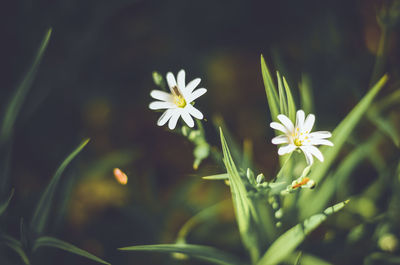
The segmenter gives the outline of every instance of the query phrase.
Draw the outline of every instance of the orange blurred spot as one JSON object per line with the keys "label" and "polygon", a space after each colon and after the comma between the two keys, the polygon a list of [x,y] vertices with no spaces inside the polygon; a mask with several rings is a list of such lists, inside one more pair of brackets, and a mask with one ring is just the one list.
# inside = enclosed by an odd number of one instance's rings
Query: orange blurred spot
{"label": "orange blurred spot", "polygon": [[114,168],[113,172],[116,179],[120,184],[125,185],[127,184],[128,180],[128,179],[127,175],[118,168]]}

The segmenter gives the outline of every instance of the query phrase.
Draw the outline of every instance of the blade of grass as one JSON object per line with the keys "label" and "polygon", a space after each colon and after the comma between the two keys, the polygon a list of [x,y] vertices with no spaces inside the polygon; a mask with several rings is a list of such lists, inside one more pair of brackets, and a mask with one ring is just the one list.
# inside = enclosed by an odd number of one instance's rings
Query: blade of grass
{"label": "blade of grass", "polygon": [[274,265],[279,263],[282,261],[290,254],[303,242],[307,235],[319,226],[322,222],[326,220],[328,216],[342,209],[348,201],[345,201],[328,208],[322,213],[314,215],[307,219],[302,223],[300,223],[290,229],[280,236],[269,248],[257,264],[258,265]]}
{"label": "blade of grass", "polygon": [[145,251],[167,253],[182,253],[203,260],[216,264],[223,265],[243,265],[243,262],[237,258],[229,254],[212,247],[200,245],[188,244],[159,244],[157,245],[147,245],[135,246],[119,248],[119,250],[126,251]]}
{"label": "blade of grass", "polygon": [[12,134],[15,122],[22,105],[31,86],[33,82],[39,66],[51,36],[52,29],[50,27],[47,31],[42,41],[38,51],[32,64],[29,70],[22,81],[18,86],[14,94],[8,104],[6,108],[4,117],[1,125],[0,136],[0,143],[2,144],[8,140]]}
{"label": "blade of grass", "polygon": [[178,233],[177,239],[177,243],[184,243],[186,242],[186,238],[190,231],[197,225],[202,222],[204,222],[210,219],[215,219],[215,216],[220,212],[223,207],[228,201],[229,200],[225,200],[216,204],[206,208],[199,212],[188,220],[181,228]]}
{"label": "blade of grass", "polygon": [[29,265],[30,263],[29,259],[25,252],[21,243],[21,242],[10,236],[6,235],[2,234],[4,235],[0,235],[0,244],[7,246],[16,252],[20,257],[24,263],[24,264]]}
{"label": "blade of grass", "polygon": [[314,104],[312,88],[311,84],[311,80],[309,75],[303,74],[302,77],[301,82],[299,85],[301,103],[301,107],[305,112],[306,113],[314,113]]}
{"label": "blade of grass", "polygon": [[284,76],[283,78],[283,83],[286,93],[287,98],[288,116],[291,119],[289,120],[295,121],[296,117],[296,107],[294,99],[289,86]]}
{"label": "blade of grass", "polygon": [[279,101],[276,89],[269,70],[265,62],[263,55],[261,55],[261,67],[262,75],[266,93],[268,103],[270,110],[272,121],[277,121],[277,117],[279,113]]}
{"label": "blade of grass", "polygon": [[253,197],[253,200],[249,197],[243,180],[240,176],[236,168],[221,128],[220,129],[220,135],[224,158],[223,160],[229,177],[232,199],[241,238],[245,247],[249,253],[253,263],[259,258],[260,252],[266,245],[271,240],[275,237],[275,227],[273,221],[272,213],[265,202],[262,204],[257,201]]}
{"label": "blade of grass", "polygon": [[47,237],[41,237],[36,240],[33,247],[33,251],[35,251],[40,248],[44,247],[48,247],[57,248],[74,254],[82,256],[100,263],[109,265],[111,264],[107,262],[86,251],[79,248],[67,242],[60,240],[56,238],[45,236]]}
{"label": "blade of grass", "polygon": [[282,79],[278,71],[276,72],[278,83],[279,103],[280,107],[280,113],[285,115],[288,116],[287,98],[286,95],[284,88],[283,89]]}
{"label": "blade of grass", "polygon": [[229,179],[229,175],[226,173],[222,173],[224,174],[219,174],[207,176],[202,177],[203,179],[210,180],[227,180]]}
{"label": "blade of grass", "polygon": [[75,148],[73,152],[69,154],[66,158],[61,164],[56,171],[36,207],[30,226],[30,230],[34,232],[36,235],[40,235],[43,231],[43,230],[46,225],[51,205],[56,188],[62,174],[71,161],[80,153],[82,149],[86,146],[90,139],[86,139],[81,142],[77,148]]}
{"label": "blade of grass", "polygon": [[4,202],[0,204],[0,216],[5,212],[8,207],[9,204],[14,194],[14,189],[12,189],[9,196],[8,197]]}

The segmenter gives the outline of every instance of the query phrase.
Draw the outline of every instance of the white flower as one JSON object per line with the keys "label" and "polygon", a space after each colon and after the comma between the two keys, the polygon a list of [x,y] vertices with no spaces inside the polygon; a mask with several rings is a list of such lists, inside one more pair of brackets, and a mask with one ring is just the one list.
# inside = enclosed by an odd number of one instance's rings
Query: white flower
{"label": "white flower", "polygon": [[166,110],[157,121],[157,126],[164,126],[168,121],[168,126],[172,131],[175,127],[180,116],[190,128],[194,126],[194,121],[192,117],[199,119],[203,119],[203,114],[191,104],[196,99],[206,93],[207,89],[203,88],[195,89],[200,83],[201,79],[197,78],[185,85],[185,70],[180,70],[177,76],[177,81],[171,72],[168,72],[166,76],[167,81],[171,94],[160,90],[153,90],[150,94],[153,98],[160,101],[155,101],[149,104],[149,108],[153,110],[166,109]]}
{"label": "white flower", "polygon": [[305,114],[303,110],[299,110],[296,114],[296,124],[294,126],[291,120],[286,116],[282,114],[278,115],[277,118],[282,123],[274,122],[270,123],[270,127],[284,133],[284,135],[277,136],[272,139],[272,143],[277,145],[280,144],[288,144],[278,149],[278,154],[282,155],[290,153],[299,147],[303,152],[309,165],[313,164],[313,155],[322,162],[324,159],[322,154],[315,145],[326,145],[333,146],[332,142],[325,139],[331,137],[331,133],[327,131],[320,131],[311,133],[311,131],[315,121],[315,117],[313,114],[309,114],[305,120]]}

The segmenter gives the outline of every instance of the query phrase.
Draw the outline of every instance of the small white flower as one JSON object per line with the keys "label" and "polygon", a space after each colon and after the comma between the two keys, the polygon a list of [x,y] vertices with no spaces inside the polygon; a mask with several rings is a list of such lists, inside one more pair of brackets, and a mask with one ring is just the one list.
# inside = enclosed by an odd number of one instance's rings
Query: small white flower
{"label": "small white flower", "polygon": [[185,70],[180,70],[177,76],[177,81],[171,72],[168,72],[166,76],[167,81],[171,94],[160,90],[153,90],[150,94],[153,98],[160,101],[155,101],[149,104],[149,108],[153,110],[166,109],[166,110],[160,117],[157,122],[157,126],[164,126],[168,121],[168,126],[172,131],[175,127],[180,116],[190,128],[194,126],[194,121],[192,117],[199,119],[203,119],[203,114],[191,104],[194,100],[206,93],[207,89],[203,88],[195,89],[200,83],[201,79],[197,78],[185,85]]}
{"label": "small white flower", "polygon": [[311,132],[313,126],[315,121],[315,117],[313,114],[309,114],[305,120],[305,114],[303,110],[299,110],[296,114],[296,124],[294,126],[291,120],[286,116],[282,114],[278,115],[277,118],[282,123],[274,122],[270,123],[270,127],[284,133],[284,135],[277,136],[272,139],[272,143],[277,145],[280,144],[288,144],[278,149],[278,154],[281,155],[287,154],[292,152],[299,147],[303,152],[309,165],[313,164],[313,155],[322,162],[324,159],[322,154],[318,148],[314,145],[324,145],[333,146],[332,142],[325,139],[331,137],[331,133],[327,131],[323,131]]}

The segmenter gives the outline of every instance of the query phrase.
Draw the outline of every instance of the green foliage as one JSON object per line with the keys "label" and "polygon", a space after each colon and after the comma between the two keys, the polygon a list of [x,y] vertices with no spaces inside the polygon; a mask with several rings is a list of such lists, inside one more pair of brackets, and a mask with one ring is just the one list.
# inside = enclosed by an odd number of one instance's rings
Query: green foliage
{"label": "green foliage", "polygon": [[177,239],[176,242],[179,243],[184,243],[186,242],[186,238],[190,231],[197,225],[202,222],[204,222],[208,220],[209,219],[214,219],[218,212],[220,212],[222,207],[225,202],[226,201],[223,201],[219,203],[209,207],[201,211],[189,219],[181,228],[178,233]]}
{"label": "green foliage", "polygon": [[195,257],[196,258],[207,261],[214,264],[223,265],[241,265],[245,264],[237,258],[231,255],[221,251],[212,247],[199,245],[187,244],[162,244],[158,245],[153,245],[135,246],[119,248],[119,250],[128,251],[146,251],[168,253],[180,253]]}
{"label": "green foliage", "polygon": [[7,106],[3,120],[1,124],[0,137],[0,143],[4,145],[4,142],[8,141],[12,134],[15,123],[17,116],[33,82],[39,67],[41,61],[48,44],[51,34],[52,30],[50,27],[47,31],[43,39],[38,51],[32,64],[29,70],[22,81],[18,86],[13,96],[9,102]]}
{"label": "green foliage", "polygon": [[280,110],[278,96],[275,85],[273,81],[269,70],[267,66],[263,56],[261,54],[261,70],[265,88],[268,104],[270,111],[272,121],[276,121]]}
{"label": "green foliage", "polygon": [[260,253],[265,246],[269,242],[274,238],[276,233],[271,212],[267,204],[261,204],[254,198],[250,198],[244,181],[239,174],[231,155],[227,144],[221,129],[220,128],[221,143],[224,157],[223,160],[229,176],[229,180],[235,212],[240,234],[244,245],[249,252],[253,264],[259,257]]}
{"label": "green foliage", "polygon": [[71,244],[56,238],[47,236],[45,237],[41,237],[37,239],[34,243],[33,247],[33,251],[37,251],[40,248],[44,247],[48,247],[57,248],[78,255],[82,256],[100,263],[109,265],[111,264],[93,255],[88,252],[77,247]]}
{"label": "green foliage", "polygon": [[64,171],[71,161],[80,153],[82,149],[86,146],[90,139],[85,139],[71,152],[61,164],[56,171],[36,207],[30,226],[31,231],[32,231],[37,235],[41,235],[47,223],[48,218],[54,195],[61,176]]}
{"label": "green foliage", "polygon": [[301,107],[305,112],[306,113],[314,113],[314,102],[312,88],[311,83],[311,79],[309,75],[303,74],[302,77],[301,81],[299,85],[300,97],[301,103]]}
{"label": "green foliage", "polygon": [[9,196],[8,197],[4,202],[0,204],[0,216],[5,212],[8,207],[9,204],[14,194],[14,189],[12,189]]}
{"label": "green foliage", "polygon": [[[335,145],[332,147],[321,147],[321,151],[324,155],[324,163],[314,163],[310,177],[312,179],[320,183],[325,177],[329,169],[335,160],[344,144],[360,121],[363,116],[367,111],[376,95],[386,83],[388,78],[385,74],[371,89],[333,131],[331,140]],[[313,194],[309,192],[305,192],[301,194],[298,204],[303,205],[312,198]],[[301,215],[304,219],[314,213],[312,207],[301,207]]]}
{"label": "green foliage", "polygon": [[323,213],[314,215],[307,219],[303,222],[293,227],[280,236],[269,248],[257,264],[258,265],[272,265],[277,264],[284,260],[286,256],[293,252],[296,248],[299,245],[303,242],[306,236],[316,228],[324,221],[326,220],[328,216],[342,209],[348,201],[344,201],[326,209]]}
{"label": "green foliage", "polygon": [[20,257],[24,263],[24,264],[29,265],[30,263],[29,259],[23,248],[23,246],[21,243],[21,242],[10,236],[2,234],[1,236],[0,234],[0,244],[2,244],[10,248],[16,252]]}

